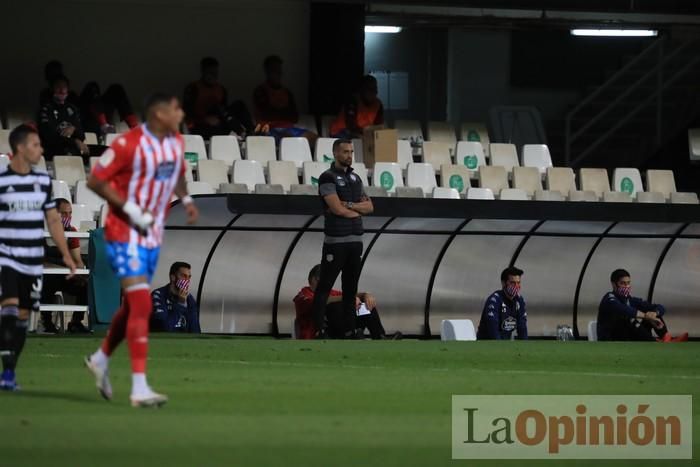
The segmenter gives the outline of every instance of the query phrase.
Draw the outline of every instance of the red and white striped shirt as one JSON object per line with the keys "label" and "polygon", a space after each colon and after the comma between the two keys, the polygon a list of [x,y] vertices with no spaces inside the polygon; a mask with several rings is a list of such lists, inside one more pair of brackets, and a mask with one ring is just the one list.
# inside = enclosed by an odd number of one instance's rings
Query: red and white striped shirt
{"label": "red and white striped shirt", "polygon": [[110,209],[105,224],[105,240],[152,248],[160,246],[162,239],[164,223],[169,208],[172,195],[179,178],[185,174],[186,166],[184,158],[184,140],[179,133],[170,135],[160,141],[143,124],[114,140],[110,148],[104,152],[99,161],[94,167],[92,173],[96,178],[108,182],[123,198],[140,206],[142,210],[152,212],[155,222],[144,236],[130,225],[128,218],[121,210]]}

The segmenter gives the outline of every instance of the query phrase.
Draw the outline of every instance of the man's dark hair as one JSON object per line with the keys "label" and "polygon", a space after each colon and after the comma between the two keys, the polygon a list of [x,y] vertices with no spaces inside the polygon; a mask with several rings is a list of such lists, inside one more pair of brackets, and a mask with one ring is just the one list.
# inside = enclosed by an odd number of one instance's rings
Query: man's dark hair
{"label": "man's dark hair", "polygon": [[36,128],[26,124],[21,124],[11,131],[9,137],[9,143],[13,154],[16,154],[18,145],[26,143],[27,137],[31,134],[38,134]]}
{"label": "man's dark hair", "polygon": [[152,94],[145,100],[144,107],[144,114],[147,116],[153,107],[163,104],[169,104],[172,100],[177,98],[175,94],[164,92],[157,92]]}
{"label": "man's dark hair", "polygon": [[263,67],[266,72],[269,71],[272,66],[277,65],[282,65],[283,61],[280,56],[276,55],[270,55],[265,58],[263,63]]}
{"label": "man's dark hair", "polygon": [[217,59],[213,57],[209,56],[202,58],[200,62],[200,70],[204,71],[206,69],[219,66],[219,63]]}
{"label": "man's dark hair", "polygon": [[506,282],[510,276],[522,276],[524,272],[524,271],[516,267],[511,266],[503,270],[501,274],[501,282]]}
{"label": "man's dark hair", "polygon": [[335,140],[332,147],[332,151],[334,152],[339,148],[341,144],[353,144],[351,140],[349,139],[344,138],[340,138]]}
{"label": "man's dark hair", "polygon": [[58,209],[60,209],[61,205],[65,203],[67,204],[71,204],[72,203],[68,200],[64,198],[56,198],[55,201],[57,210]]}
{"label": "man's dark hair", "polygon": [[179,270],[179,269],[184,268],[191,269],[191,265],[188,263],[180,261],[177,261],[172,264],[170,268],[169,275],[176,275]]}
{"label": "man's dark hair", "polygon": [[308,277],[309,282],[313,279],[320,279],[321,264],[316,264],[310,271]]}
{"label": "man's dark hair", "polygon": [[367,75],[363,76],[361,80],[361,88],[364,88],[370,85],[373,85],[371,86],[377,85],[377,81],[375,77],[372,75]]}
{"label": "man's dark hair", "polygon": [[63,65],[60,61],[56,60],[51,60],[45,64],[44,71],[45,80],[50,81],[57,75],[63,75]]}
{"label": "man's dark hair", "polygon": [[610,279],[612,283],[617,283],[621,278],[626,277],[631,277],[629,272],[627,270],[623,269],[615,269],[611,274]]}
{"label": "man's dark hair", "polygon": [[64,83],[69,86],[70,85],[70,81],[69,80],[65,75],[60,74],[55,76],[50,80],[50,87],[52,90],[56,87],[55,86],[61,83]]}

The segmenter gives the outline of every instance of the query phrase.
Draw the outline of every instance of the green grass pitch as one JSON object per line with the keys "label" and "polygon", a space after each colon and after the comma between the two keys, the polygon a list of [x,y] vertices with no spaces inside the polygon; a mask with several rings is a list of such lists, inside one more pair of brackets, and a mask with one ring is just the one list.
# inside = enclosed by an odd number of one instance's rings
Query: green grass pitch
{"label": "green grass pitch", "polygon": [[696,465],[693,461],[451,461],[451,394],[693,394],[694,398],[694,452],[697,459],[700,442],[700,342],[681,344],[556,342],[552,341],[444,343],[439,341],[301,341],[243,338],[184,338],[152,336],[148,379],[155,389],[170,395],[170,403],[160,410],[132,409],[127,402],[130,380],[126,347],[120,348],[110,366],[116,399],[110,403],[100,400],[91,377],[82,366],[81,358],[98,346],[99,338],[29,338],[17,373],[24,390],[18,393],[0,393],[0,466],[14,467],[29,466],[163,466],[462,466],[613,465],[617,466]]}

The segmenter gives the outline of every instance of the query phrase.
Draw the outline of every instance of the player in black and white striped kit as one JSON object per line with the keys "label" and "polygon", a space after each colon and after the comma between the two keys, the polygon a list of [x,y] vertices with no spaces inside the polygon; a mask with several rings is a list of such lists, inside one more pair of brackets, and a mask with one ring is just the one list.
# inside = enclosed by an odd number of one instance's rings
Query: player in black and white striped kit
{"label": "player in black and white striped kit", "polygon": [[41,295],[44,254],[44,216],[51,235],[72,275],[75,271],[75,265],[68,249],[61,220],[51,195],[51,181],[47,173],[32,168],[41,158],[43,151],[37,131],[28,125],[20,125],[10,133],[9,141],[13,156],[9,165],[0,172],[0,356],[4,367],[0,382],[0,389],[11,391],[18,389],[15,377],[15,368],[25,342],[29,312],[38,311]]}

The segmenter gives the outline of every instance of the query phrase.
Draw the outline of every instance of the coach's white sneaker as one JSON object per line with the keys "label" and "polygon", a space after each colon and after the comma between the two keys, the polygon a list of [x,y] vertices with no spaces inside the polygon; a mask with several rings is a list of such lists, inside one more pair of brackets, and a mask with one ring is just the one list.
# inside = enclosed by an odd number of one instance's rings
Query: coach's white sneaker
{"label": "coach's white sneaker", "polygon": [[132,407],[140,407],[145,408],[156,407],[160,407],[166,403],[167,403],[168,399],[166,395],[159,394],[153,391],[149,388],[147,391],[142,394],[132,394],[130,398]]}
{"label": "coach's white sneaker", "polygon": [[93,362],[90,356],[85,356],[84,363],[87,369],[94,375],[96,382],[96,386],[102,397],[108,401],[112,399],[112,387],[109,378],[109,371],[107,365],[100,365]]}

